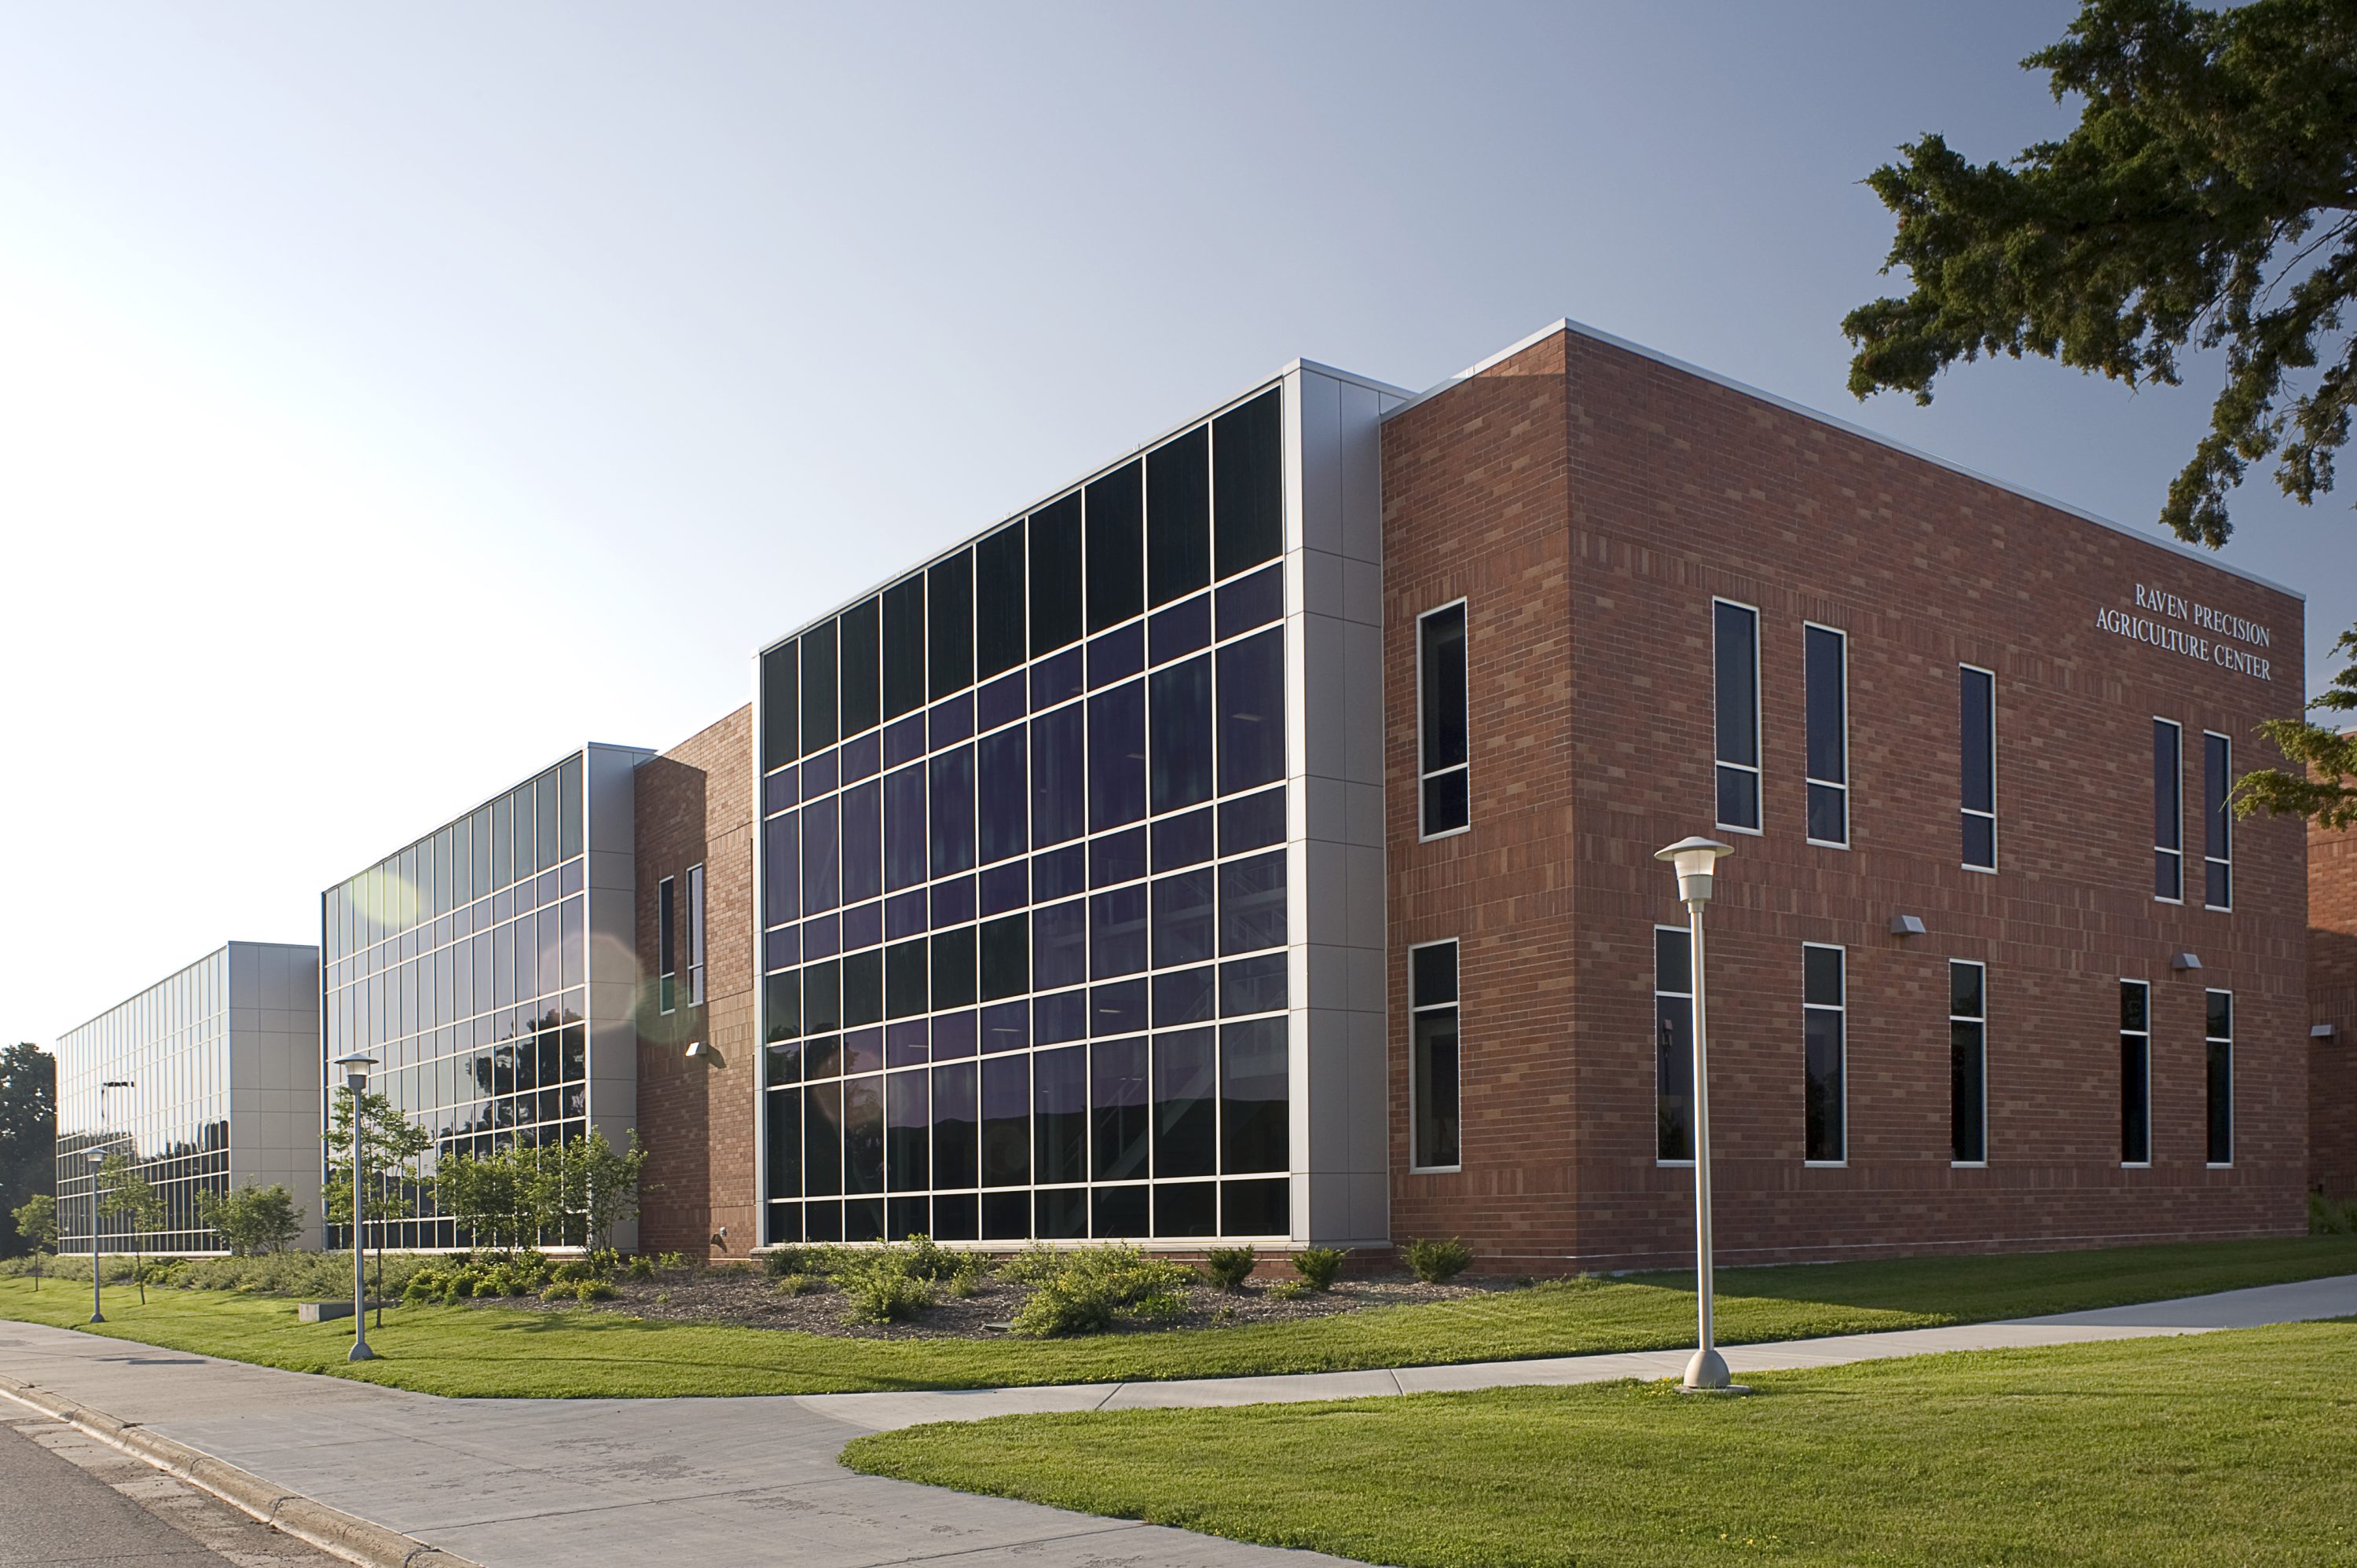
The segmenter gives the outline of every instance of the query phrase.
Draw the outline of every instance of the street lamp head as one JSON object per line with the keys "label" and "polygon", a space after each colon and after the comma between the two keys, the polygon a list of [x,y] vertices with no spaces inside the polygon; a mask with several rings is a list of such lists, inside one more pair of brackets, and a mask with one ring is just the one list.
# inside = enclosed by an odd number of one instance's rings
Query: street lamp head
{"label": "street lamp head", "polygon": [[1712,896],[1715,864],[1719,857],[1734,853],[1731,845],[1697,836],[1690,836],[1656,852],[1655,858],[1671,864],[1676,875],[1681,901],[1696,908],[1707,903]]}
{"label": "street lamp head", "polygon": [[343,1070],[347,1086],[356,1096],[364,1090],[368,1069],[378,1064],[378,1058],[361,1051],[356,1050],[334,1059],[330,1065]]}

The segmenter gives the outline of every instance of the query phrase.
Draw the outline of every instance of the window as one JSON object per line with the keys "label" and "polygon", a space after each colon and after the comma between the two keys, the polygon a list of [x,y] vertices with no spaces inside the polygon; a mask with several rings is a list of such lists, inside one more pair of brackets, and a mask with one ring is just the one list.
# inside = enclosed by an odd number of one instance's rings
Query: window
{"label": "window", "polygon": [[1690,937],[1686,929],[1657,926],[1654,930],[1657,1094],[1657,1160],[1686,1164],[1695,1158],[1693,1082],[1693,1007]]}
{"label": "window", "polygon": [[2232,818],[2229,797],[2233,783],[2230,737],[2214,732],[2204,732],[2204,800],[2205,907],[2217,909],[2232,909]]}
{"label": "window", "polygon": [[1845,1006],[1845,951],[1841,947],[1804,944],[1804,1056],[1805,1059],[1804,1157],[1811,1164],[1840,1164],[1846,1159]]}
{"label": "window", "polygon": [[1469,711],[1466,603],[1461,600],[1419,618],[1419,765],[1421,834],[1427,838],[1465,830],[1469,825]]}
{"label": "window", "polygon": [[1994,673],[1970,665],[1960,665],[1961,715],[1960,731],[1963,865],[1969,869],[1994,871],[1996,865],[1996,846]]}
{"label": "window", "polygon": [[660,881],[658,890],[658,1002],[660,1013],[668,1015],[675,1009],[675,973],[676,926],[674,878],[665,877]]}
{"label": "window", "polygon": [[2182,897],[2182,829],[2181,727],[2172,721],[2154,719],[2154,897],[2161,901],[2180,902]]}
{"label": "window", "polygon": [[1458,1014],[1458,950],[1456,940],[1416,946],[1410,950],[1410,977],[1413,1047],[1414,1145],[1411,1164],[1416,1169],[1448,1170],[1460,1166],[1460,1056]]}
{"label": "window", "polygon": [[1756,609],[1722,600],[1712,601],[1715,695],[1716,816],[1719,827],[1755,833],[1761,830],[1759,719],[1758,616]]}
{"label": "window", "polygon": [[2146,983],[2124,980],[2120,983],[2120,1015],[2121,1163],[2125,1165],[2145,1165],[2150,1164],[2150,1036],[2149,987]]}
{"label": "window", "polygon": [[1806,837],[1813,843],[1846,847],[1848,841],[1846,703],[1846,634],[1819,626],[1804,625],[1806,784]]}
{"label": "window", "polygon": [[2212,989],[2205,993],[2206,1102],[2207,1115],[2207,1162],[2213,1166],[2230,1165],[2233,1159],[2233,993]]}
{"label": "window", "polygon": [[700,864],[690,868],[687,873],[689,990],[687,1001],[692,1004],[703,1004],[705,1000],[705,867]]}
{"label": "window", "polygon": [[1981,1165],[1986,1163],[1986,966],[1975,961],[1950,961],[1951,998],[1952,1160],[1958,1165]]}

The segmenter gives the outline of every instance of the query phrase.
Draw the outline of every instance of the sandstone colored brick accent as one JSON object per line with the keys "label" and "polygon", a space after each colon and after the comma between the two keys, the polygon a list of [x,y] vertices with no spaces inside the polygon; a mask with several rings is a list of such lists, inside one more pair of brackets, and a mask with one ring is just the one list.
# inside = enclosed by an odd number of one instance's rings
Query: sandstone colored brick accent
{"label": "sandstone colored brick accent", "polygon": [[[638,768],[634,776],[639,951],[644,973],[658,973],[658,886],[663,876],[674,877],[679,893],[679,1004],[670,1015],[658,1013],[652,986],[646,989],[639,1028],[638,1127],[650,1151],[640,1223],[641,1248],[712,1258],[746,1256],[758,1242],[756,1095],[761,1069],[756,1031],[753,886],[755,763],[749,703]],[[705,866],[706,1003],[687,1005],[685,872],[699,862]],[[700,1040],[711,1049],[690,1060],[684,1047]]]}
{"label": "sandstone colored brick accent", "polygon": [[[2233,736],[2240,765],[2261,754],[2256,722],[2298,710],[2302,607],[2294,598],[1717,383],[1577,333],[1556,334],[1394,417],[1383,447],[1394,1236],[1463,1234],[1485,1267],[1512,1273],[1691,1263],[1691,1171],[1655,1164],[1651,928],[1684,920],[1655,847],[1712,826],[1711,597],[1760,608],[1766,832],[1736,838],[1710,917],[1717,1240],[1727,1262],[2298,1231],[2309,1142],[2305,883],[2300,824],[2255,819],[2238,824],[2233,912],[2200,908],[2200,732]],[[1472,832],[1421,843],[1415,820],[1415,616],[1462,594],[1469,599]],[[1461,940],[1464,1168],[1446,1175],[1408,1171],[1407,947],[1448,936]],[[1803,1163],[1802,942],[1842,943],[1848,961],[1848,1161],[1836,1169]],[[1803,622],[1847,631],[1852,848],[1803,842]],[[2141,581],[2269,626],[2279,658],[2272,683],[2098,631],[2098,607],[2130,607]],[[1952,1168],[1946,984],[1950,958],[1989,965],[1987,1168]],[[1997,676],[1999,872],[1960,867],[1957,664]],[[2118,1164],[2117,981],[2148,979],[2154,998],[2152,1169]],[[2151,718],[2185,726],[2190,908],[2151,898]],[[2236,1158],[2230,1169],[2204,1164],[2203,988],[2237,993]],[[1921,916],[1926,936],[1889,935],[1899,913]],[[2201,955],[2199,975],[2171,973],[2178,950]]]}

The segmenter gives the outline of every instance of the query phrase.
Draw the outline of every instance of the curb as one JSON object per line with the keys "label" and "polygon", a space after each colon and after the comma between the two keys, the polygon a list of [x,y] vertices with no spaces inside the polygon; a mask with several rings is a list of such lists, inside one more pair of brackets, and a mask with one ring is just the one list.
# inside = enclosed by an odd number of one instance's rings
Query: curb
{"label": "curb", "polygon": [[0,1375],[0,1395],[73,1427],[221,1498],[266,1524],[363,1568],[482,1568],[478,1563],[292,1491],[193,1447],[7,1377]]}

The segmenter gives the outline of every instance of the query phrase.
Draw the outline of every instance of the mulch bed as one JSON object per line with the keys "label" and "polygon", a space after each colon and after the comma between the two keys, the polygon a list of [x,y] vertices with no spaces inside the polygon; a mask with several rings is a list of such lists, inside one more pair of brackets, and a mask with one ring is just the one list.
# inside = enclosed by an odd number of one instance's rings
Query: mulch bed
{"label": "mulch bed", "polygon": [[[601,1303],[544,1302],[533,1297],[479,1299],[467,1305],[562,1312],[615,1312],[652,1320],[782,1329],[855,1338],[989,1337],[998,1335],[1028,1299],[1029,1287],[986,1274],[976,1295],[962,1300],[940,1289],[936,1305],[906,1322],[885,1325],[847,1322],[848,1301],[831,1285],[795,1297],[780,1294],[770,1278],[750,1266],[724,1266],[662,1271],[653,1282],[616,1281],[617,1299]],[[1274,1280],[1252,1280],[1233,1294],[1202,1283],[1189,1290],[1188,1311],[1168,1321],[1119,1324],[1114,1333],[1148,1333],[1309,1319],[1386,1306],[1459,1299],[1515,1287],[1507,1282],[1465,1278],[1434,1286],[1404,1275],[1344,1279],[1327,1291],[1286,1300],[1270,1294]]]}

